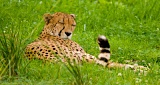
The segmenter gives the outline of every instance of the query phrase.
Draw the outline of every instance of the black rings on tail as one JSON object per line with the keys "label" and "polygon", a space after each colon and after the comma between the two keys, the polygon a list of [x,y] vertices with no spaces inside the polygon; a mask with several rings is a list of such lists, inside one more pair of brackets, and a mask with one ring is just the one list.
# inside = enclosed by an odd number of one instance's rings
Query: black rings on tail
{"label": "black rings on tail", "polygon": [[110,46],[108,40],[105,36],[102,35],[98,37],[98,42],[100,50],[100,55],[99,53],[97,63],[101,65],[106,66],[108,65],[108,61],[110,60]]}

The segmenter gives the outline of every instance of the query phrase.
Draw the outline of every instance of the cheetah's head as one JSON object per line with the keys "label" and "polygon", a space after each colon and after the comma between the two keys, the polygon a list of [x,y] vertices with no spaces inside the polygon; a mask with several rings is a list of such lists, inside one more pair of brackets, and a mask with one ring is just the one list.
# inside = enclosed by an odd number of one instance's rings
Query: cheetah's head
{"label": "cheetah's head", "polygon": [[73,30],[74,31],[76,24],[75,19],[75,15],[73,14],[67,14],[59,12],[52,14],[44,14],[45,25],[44,30],[45,32],[45,29],[47,33],[54,36],[59,36],[60,38],[67,39],[71,39],[72,35]]}

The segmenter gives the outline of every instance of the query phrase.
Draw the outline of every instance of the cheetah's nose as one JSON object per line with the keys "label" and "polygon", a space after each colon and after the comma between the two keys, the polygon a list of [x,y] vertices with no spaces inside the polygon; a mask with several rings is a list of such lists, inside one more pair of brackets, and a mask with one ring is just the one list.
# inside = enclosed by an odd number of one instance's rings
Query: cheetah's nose
{"label": "cheetah's nose", "polygon": [[69,36],[72,34],[69,32],[65,32],[66,35]]}

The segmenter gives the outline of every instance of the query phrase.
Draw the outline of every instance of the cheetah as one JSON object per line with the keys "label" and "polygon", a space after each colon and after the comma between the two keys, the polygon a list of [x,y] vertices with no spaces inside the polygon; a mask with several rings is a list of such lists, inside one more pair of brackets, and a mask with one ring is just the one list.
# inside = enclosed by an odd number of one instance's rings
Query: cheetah
{"label": "cheetah", "polygon": [[122,64],[113,62],[110,62],[110,45],[107,38],[103,35],[99,36],[97,39],[99,46],[100,53],[99,53],[98,57],[96,57],[85,52],[83,48],[78,44],[75,42],[71,40],[72,35],[75,28],[76,27],[75,16],[74,14],[68,14],[60,12],[56,12],[58,13],[50,14],[44,14],[44,18],[45,24],[43,29],[38,39],[28,45],[27,45],[26,49],[25,54],[28,59],[32,59],[35,58],[49,61],[53,61],[55,62],[60,60],[61,61],[65,62],[69,59],[71,61],[81,62],[85,61],[86,62],[90,62],[95,63],[101,65],[105,67],[112,68],[118,67],[119,68],[123,68],[121,67],[134,69],[141,68],[147,68],[143,66],[138,66],[126,64]]}

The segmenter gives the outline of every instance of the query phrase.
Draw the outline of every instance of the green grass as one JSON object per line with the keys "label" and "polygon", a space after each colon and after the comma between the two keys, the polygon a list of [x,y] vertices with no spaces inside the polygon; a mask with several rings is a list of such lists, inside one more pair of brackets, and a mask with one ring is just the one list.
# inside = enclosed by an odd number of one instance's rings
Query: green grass
{"label": "green grass", "polygon": [[[40,85],[47,84],[70,85],[74,84],[97,85],[116,85],[114,84],[123,85],[160,85],[160,12],[160,0],[40,0],[0,0],[0,84],[4,85],[13,84],[36,84]],[[100,66],[94,64],[90,64],[86,63],[82,65],[78,65],[74,67],[71,65],[67,66],[61,63],[53,64],[48,63],[44,64],[44,62],[39,60],[28,61],[24,56],[24,50],[26,45],[30,43],[36,39],[42,30],[44,25],[43,19],[42,17],[44,13],[53,13],[55,12],[63,12],[72,14],[72,13],[76,15],[76,20],[77,24],[76,29],[73,35],[72,39],[81,45],[85,49],[87,53],[97,56],[99,52],[98,47],[96,40],[98,35],[104,35],[108,38],[111,45],[111,50],[112,54],[111,59],[117,62],[125,63],[125,60],[134,60],[134,63],[138,63],[140,65],[149,66],[150,70],[146,75],[135,73],[131,70],[117,69],[112,69],[104,68]],[[79,81],[76,79],[80,78]]]}

